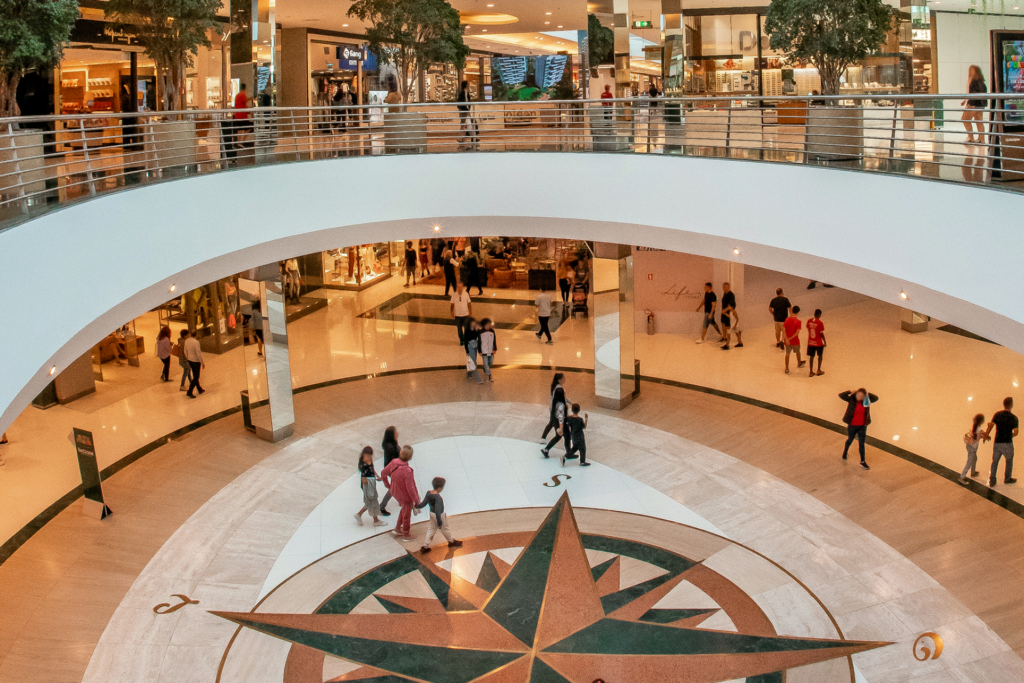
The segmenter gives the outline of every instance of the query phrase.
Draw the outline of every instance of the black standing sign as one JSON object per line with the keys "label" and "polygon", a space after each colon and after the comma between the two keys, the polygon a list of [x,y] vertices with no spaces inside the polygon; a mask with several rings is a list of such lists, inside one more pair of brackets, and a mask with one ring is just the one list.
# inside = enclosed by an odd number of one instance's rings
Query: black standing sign
{"label": "black standing sign", "polygon": [[111,514],[111,510],[107,507],[104,501],[100,473],[97,460],[94,440],[92,432],[73,428],[73,439],[78,459],[83,487],[83,511],[86,515],[102,519]]}

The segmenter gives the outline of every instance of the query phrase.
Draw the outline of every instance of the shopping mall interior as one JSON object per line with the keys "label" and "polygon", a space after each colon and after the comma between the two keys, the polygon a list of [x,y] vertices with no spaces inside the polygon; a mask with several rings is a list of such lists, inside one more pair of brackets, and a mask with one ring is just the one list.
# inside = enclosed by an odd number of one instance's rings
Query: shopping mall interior
{"label": "shopping mall interior", "polygon": [[1019,7],[966,0],[862,0],[888,8],[893,23],[831,83],[811,59],[796,58],[773,37],[782,0],[416,1],[452,10],[460,55],[433,52],[407,71],[373,43],[381,19],[348,11],[360,3],[287,0],[223,3],[173,88],[150,38],[112,19],[107,0],[82,0],[59,59],[23,75],[14,114],[0,124],[0,474],[0,683],[1018,683],[1024,680],[1024,494],[1012,450],[1024,401],[1024,236],[1024,113],[1024,20]]}

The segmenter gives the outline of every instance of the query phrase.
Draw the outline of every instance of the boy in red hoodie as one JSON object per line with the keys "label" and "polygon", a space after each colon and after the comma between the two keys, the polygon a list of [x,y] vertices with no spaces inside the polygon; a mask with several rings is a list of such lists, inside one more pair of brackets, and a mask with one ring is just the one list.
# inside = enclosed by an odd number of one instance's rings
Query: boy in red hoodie
{"label": "boy in red hoodie", "polygon": [[420,500],[414,477],[414,473],[409,463],[413,455],[413,448],[406,444],[400,451],[399,458],[392,461],[381,473],[382,480],[390,491],[391,495],[399,504],[401,509],[397,519],[396,529],[392,532],[403,541],[413,540],[410,531],[411,517],[415,506]]}

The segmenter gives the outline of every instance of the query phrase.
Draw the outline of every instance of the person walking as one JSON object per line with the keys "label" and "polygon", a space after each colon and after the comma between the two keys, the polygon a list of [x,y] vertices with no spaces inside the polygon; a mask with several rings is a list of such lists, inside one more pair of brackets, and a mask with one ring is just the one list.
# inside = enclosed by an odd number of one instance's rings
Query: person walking
{"label": "person walking", "polygon": [[457,106],[460,122],[460,136],[459,141],[464,145],[468,144],[471,140],[469,133],[470,103],[471,100],[468,81],[462,80],[457,97]]}
{"label": "person walking", "polygon": [[604,91],[600,95],[600,99],[602,100],[602,104],[605,108],[604,118],[608,120],[612,118],[612,103],[610,100],[614,99],[614,95],[611,91],[611,86],[607,83],[604,87]]}
{"label": "person walking", "polygon": [[467,379],[471,379],[475,378],[478,384],[484,383],[479,372],[477,359],[479,351],[481,328],[478,322],[471,318],[468,319],[464,333],[465,345],[467,360],[466,366],[467,370]]}
{"label": "person walking", "polygon": [[482,296],[483,292],[480,279],[480,263],[476,252],[471,249],[467,249],[462,264],[462,268],[467,291],[471,291],[474,286],[478,288],[478,295]]}
{"label": "person walking", "polygon": [[552,297],[548,292],[546,286],[542,285],[540,291],[535,300],[540,328],[535,336],[540,340],[545,334],[547,338],[546,344],[550,345],[553,344],[552,336],[549,327],[549,322],[552,310]]}
{"label": "person walking", "polygon": [[[807,354],[810,362],[809,373],[809,377],[819,376],[824,374],[821,369],[824,348],[827,345],[824,333],[825,327],[820,318],[822,314],[821,309],[816,309],[812,318],[807,321],[806,325],[808,333],[808,339]],[[816,356],[818,359],[818,372],[814,371],[814,360]]]}
{"label": "person walking", "polygon": [[802,323],[797,316],[800,311],[800,306],[794,306],[790,316],[784,321],[785,355],[785,373],[788,375],[790,371],[789,366],[790,354],[795,351],[797,358],[797,368],[801,368],[807,363],[801,358],[800,339],[800,331],[802,327]]}
{"label": "person walking", "polygon": [[419,253],[420,275],[421,279],[427,277],[430,273],[430,245],[428,240],[420,239],[418,246]]}
{"label": "person walking", "polygon": [[465,329],[466,323],[470,316],[472,311],[472,301],[470,295],[465,289],[463,283],[459,282],[455,284],[455,291],[451,297],[450,310],[456,324],[458,335],[460,345],[465,346],[466,342],[465,337]]}
{"label": "person walking", "polygon": [[428,529],[420,551],[425,554],[431,551],[430,546],[435,534],[439,531],[448,542],[448,547],[455,548],[463,546],[463,542],[453,538],[449,527],[444,505],[444,501],[441,495],[446,483],[445,479],[441,477],[434,477],[431,483],[432,489],[425,494],[422,501],[416,505],[416,509],[428,508]]}
{"label": "person walking", "polygon": [[264,349],[264,337],[262,307],[261,302],[258,298],[253,300],[250,306],[251,312],[248,323],[251,335],[250,340],[257,344],[257,355],[262,357]]}
{"label": "person walking", "polygon": [[[413,456],[413,448],[408,445],[404,445],[399,454],[399,458],[394,460],[384,468],[381,474],[382,479],[395,499],[401,507],[393,533],[403,542],[414,540],[410,533],[411,516],[414,512],[414,506],[421,501],[416,487],[414,471],[409,464]],[[416,509],[415,514],[420,512]]]}
{"label": "person walking", "polygon": [[168,326],[163,326],[159,331],[156,342],[156,351],[157,357],[161,360],[163,367],[161,377],[162,382],[169,382],[170,363],[172,352],[171,331]]}
{"label": "person walking", "polygon": [[969,484],[968,476],[972,477],[976,477],[981,473],[976,469],[977,461],[977,454],[978,448],[981,443],[990,439],[983,428],[985,420],[984,415],[980,413],[974,416],[971,427],[965,434],[963,438],[967,452],[967,461],[958,480],[960,484],[965,485]]}
{"label": "person walking", "polygon": [[579,458],[581,467],[591,465],[586,460],[586,445],[584,431],[588,425],[589,415],[585,413],[583,417],[579,416],[581,408],[578,403],[573,403],[571,408],[572,414],[566,418],[564,428],[569,430],[569,442],[566,452],[561,458],[561,464],[564,468],[566,460]]}
{"label": "person walking", "polygon": [[[381,445],[383,454],[384,465],[385,469],[392,462],[399,457],[400,451],[397,428],[393,426],[389,426],[385,430]],[[382,516],[390,516],[391,513],[387,511],[386,506],[392,500],[392,496],[389,485],[388,489],[380,505]]]}
{"label": "person walking", "polygon": [[541,451],[544,458],[548,458],[550,450],[564,437],[566,451],[571,445],[571,434],[565,432],[564,427],[565,420],[568,415],[569,402],[565,395],[564,386],[564,373],[556,373],[553,380],[552,389],[552,399],[549,423],[542,434],[545,439],[551,428],[555,429],[555,435]]}
{"label": "person walking", "polygon": [[1004,484],[1011,484],[1016,483],[1016,479],[1012,477],[1014,452],[1013,440],[1019,433],[1019,419],[1012,413],[1013,405],[1013,397],[1008,397],[1003,400],[1003,410],[994,414],[986,430],[986,437],[990,436],[994,427],[996,432],[993,447],[993,453],[989,481],[989,487],[996,487],[999,463],[1001,459],[1005,457],[1006,461],[1004,477]]}
{"label": "person walking", "polygon": [[362,517],[364,512],[369,513],[373,521],[373,526],[377,527],[387,525],[384,521],[379,519],[381,512],[376,485],[376,482],[381,479],[375,472],[373,460],[373,450],[371,446],[365,446],[361,451],[358,462],[358,468],[360,475],[360,483],[363,496],[363,506],[354,516],[358,525],[363,526]]}
{"label": "person walking", "polygon": [[186,391],[186,385],[191,379],[191,368],[184,354],[184,343],[190,334],[188,329],[184,329],[180,331],[178,343],[172,349],[172,354],[178,358],[179,365],[182,369],[181,383],[179,389],[181,391]]}
{"label": "person walking", "polygon": [[200,383],[200,373],[205,367],[200,343],[198,339],[190,335],[185,339],[183,347],[183,355],[189,364],[191,372],[191,381],[186,396],[191,399],[196,398],[195,390],[200,396],[205,392]]}
{"label": "person walking", "polygon": [[493,327],[493,322],[488,318],[481,320],[481,331],[479,337],[479,348],[484,370],[489,382],[494,382],[491,370],[492,365],[497,346],[496,333]]}
{"label": "person walking", "polygon": [[[736,309],[736,298],[735,293],[731,291],[730,283],[724,281],[723,286],[723,294],[721,302],[721,315],[722,333],[725,343],[720,349],[727,350],[731,349],[729,345],[732,319]],[[742,347],[742,342],[738,340],[737,347]]]}
{"label": "person walking", "polygon": [[449,291],[457,289],[458,280],[456,274],[458,268],[460,267],[461,263],[450,248],[446,248],[442,257],[442,263],[445,279],[445,296],[449,296]]}
{"label": "person walking", "polygon": [[839,394],[839,398],[848,404],[842,421],[847,425],[848,437],[845,444],[842,458],[845,462],[848,457],[848,451],[855,438],[859,441],[860,466],[865,470],[871,469],[866,463],[865,452],[866,427],[871,424],[870,406],[878,402],[879,397],[868,392],[863,387],[854,392],[846,391]]}
{"label": "person walking", "polygon": [[[983,142],[984,127],[983,118],[983,111],[986,106],[986,100],[980,99],[968,99],[961,102],[964,107],[962,118],[967,135],[966,143]],[[967,92],[971,94],[978,93],[987,93],[988,91],[982,70],[976,65],[971,65],[968,70],[968,81]],[[971,122],[975,122],[979,134],[975,137]]]}
{"label": "person walking", "polygon": [[704,314],[701,336],[695,343],[700,344],[704,342],[709,326],[713,326],[721,337],[720,341],[724,340],[724,335],[715,320],[714,316],[717,305],[717,297],[713,290],[713,284],[708,281],[705,285],[705,291],[702,299],[695,310],[700,311],[703,306]]}
{"label": "person walking", "polygon": [[568,273],[569,269],[564,258],[558,262],[556,273],[561,294],[561,298],[563,305],[568,304],[570,296],[571,287]]}
{"label": "person walking", "polygon": [[406,281],[404,285],[405,288],[410,287],[410,278],[413,286],[416,284],[416,271],[418,259],[417,253],[413,246],[413,242],[410,240],[405,243],[404,263],[404,267],[406,275]]}
{"label": "person walking", "polygon": [[789,313],[791,306],[790,300],[785,296],[782,288],[776,289],[776,297],[771,300],[769,304],[769,310],[773,317],[775,330],[776,342],[775,346],[783,350],[785,347],[782,338],[785,320],[789,317]]}

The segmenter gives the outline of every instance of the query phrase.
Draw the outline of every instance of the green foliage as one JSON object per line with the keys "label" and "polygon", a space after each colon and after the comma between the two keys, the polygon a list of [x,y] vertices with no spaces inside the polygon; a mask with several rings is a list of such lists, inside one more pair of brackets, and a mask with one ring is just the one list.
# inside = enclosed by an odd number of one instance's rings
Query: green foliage
{"label": "green foliage", "polygon": [[889,32],[896,26],[900,13],[883,0],[772,0],[767,11],[765,30],[770,37],[770,48],[783,53],[788,62],[809,61],[818,70],[822,83],[822,94],[829,95],[839,94],[839,79],[847,68],[878,50],[885,42]]}
{"label": "green foliage", "polygon": [[592,12],[588,17],[588,42],[589,62],[591,66],[614,63],[614,31],[601,25],[599,20]]}
{"label": "green foliage", "polygon": [[219,32],[219,24],[216,19],[216,13],[222,4],[220,0],[108,0],[104,13],[120,29],[138,36],[148,55],[155,60],[161,71],[163,103],[165,109],[178,109],[185,68],[192,66],[199,47],[211,47],[208,32],[212,30]]}
{"label": "green foliage", "polygon": [[71,32],[78,15],[77,0],[0,0],[0,117],[17,116],[16,91],[21,77],[27,70],[51,68],[58,63],[70,38]]}
{"label": "green foliage", "polygon": [[348,11],[348,15],[369,23],[366,33],[368,48],[377,58],[379,63],[393,65],[400,74],[399,81],[403,101],[407,101],[414,82],[430,64],[450,64],[462,69],[470,50],[463,40],[463,30],[458,12],[445,0],[356,0]]}

